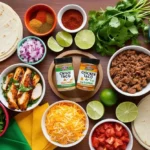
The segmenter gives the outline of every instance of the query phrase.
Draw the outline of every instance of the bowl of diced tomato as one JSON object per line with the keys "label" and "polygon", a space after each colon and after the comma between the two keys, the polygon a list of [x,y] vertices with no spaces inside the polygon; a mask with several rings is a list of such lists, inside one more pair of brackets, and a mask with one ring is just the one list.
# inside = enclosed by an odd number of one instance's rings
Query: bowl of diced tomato
{"label": "bowl of diced tomato", "polygon": [[89,145],[91,150],[132,150],[133,144],[133,137],[131,132],[129,128],[123,123],[117,120],[113,119],[106,119],[97,123],[92,129],[89,136]]}

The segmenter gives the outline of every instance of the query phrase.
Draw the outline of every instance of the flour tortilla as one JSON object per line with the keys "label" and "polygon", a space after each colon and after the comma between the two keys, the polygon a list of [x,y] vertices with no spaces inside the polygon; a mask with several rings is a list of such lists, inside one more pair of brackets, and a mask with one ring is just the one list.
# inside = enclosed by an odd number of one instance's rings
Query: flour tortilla
{"label": "flour tortilla", "polygon": [[133,131],[136,135],[138,141],[140,140],[141,142],[139,143],[144,143],[141,145],[146,145],[144,146],[148,149],[150,149],[150,95],[147,96],[141,100],[139,104],[138,105],[138,112],[139,110],[138,116],[134,122],[132,124]]}
{"label": "flour tortilla", "polygon": [[1,2],[0,3],[0,61],[2,61],[7,58],[15,52],[17,47],[18,42],[22,39],[23,35],[23,27],[21,21],[19,17],[13,9],[9,6]]}
{"label": "flour tortilla", "polygon": [[131,124],[132,130],[132,132],[134,136],[139,143],[140,144],[145,148],[148,150],[150,150],[150,147],[148,146],[143,142],[141,140],[137,134],[134,128],[134,123]]}

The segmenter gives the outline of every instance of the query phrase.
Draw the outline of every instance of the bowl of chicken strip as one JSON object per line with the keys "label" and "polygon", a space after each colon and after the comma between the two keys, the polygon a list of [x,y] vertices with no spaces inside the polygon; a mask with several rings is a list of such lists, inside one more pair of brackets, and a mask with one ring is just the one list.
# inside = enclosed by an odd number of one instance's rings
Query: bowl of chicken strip
{"label": "bowl of chicken strip", "polygon": [[19,64],[14,64],[8,67],[4,70],[3,71],[0,76],[0,87],[1,85],[0,92],[0,99],[3,104],[8,108],[11,110],[19,112],[26,111],[28,111],[35,108],[35,107],[39,105],[39,104],[42,100],[45,94],[46,89],[45,82],[44,78],[40,71],[34,67],[30,65],[21,63],[17,63]]}
{"label": "bowl of chicken strip", "polygon": [[130,46],[126,46],[120,49],[116,52],[113,55],[110,59],[107,68],[107,73],[110,84],[112,85],[115,90],[124,95],[134,97],[143,95],[150,91],[150,51],[144,47],[132,45]]}

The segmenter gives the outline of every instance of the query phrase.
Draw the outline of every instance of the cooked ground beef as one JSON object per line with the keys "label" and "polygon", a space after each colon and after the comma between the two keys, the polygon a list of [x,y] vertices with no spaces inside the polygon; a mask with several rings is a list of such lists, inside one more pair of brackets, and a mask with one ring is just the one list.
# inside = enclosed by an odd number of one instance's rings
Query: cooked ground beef
{"label": "cooked ground beef", "polygon": [[143,53],[135,51],[136,50],[126,50],[118,55],[114,58],[111,64],[110,70],[110,74],[115,85],[120,89],[125,92],[127,92],[133,94],[137,92],[142,90],[143,88],[147,86],[147,85],[150,81],[150,56],[147,55]]}

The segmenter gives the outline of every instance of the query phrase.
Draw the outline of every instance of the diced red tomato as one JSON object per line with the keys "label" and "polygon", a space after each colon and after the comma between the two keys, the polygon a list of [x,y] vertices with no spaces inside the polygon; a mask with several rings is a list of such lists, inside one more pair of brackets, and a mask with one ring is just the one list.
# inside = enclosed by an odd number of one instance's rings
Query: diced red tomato
{"label": "diced red tomato", "polygon": [[118,150],[126,150],[127,146],[128,145],[124,144],[120,146],[119,145]]}
{"label": "diced red tomato", "polygon": [[98,138],[101,145],[105,145],[105,141],[106,139],[104,134],[101,134]]}
{"label": "diced red tomato", "polygon": [[123,129],[123,134],[124,136],[129,138],[129,135],[126,129]]}
{"label": "diced red tomato", "polygon": [[122,137],[123,134],[123,130],[121,129],[120,131],[116,131],[115,135],[116,133],[116,136],[121,137]]}
{"label": "diced red tomato", "polygon": [[116,138],[114,143],[114,147],[117,148],[122,145],[123,145],[123,143],[120,139]]}
{"label": "diced red tomato", "polygon": [[93,147],[97,150],[126,150],[126,148],[129,142],[130,141],[128,132],[127,131],[121,124],[108,122],[109,123],[105,123],[97,127],[93,133],[92,137],[92,141]]}
{"label": "diced red tomato", "polygon": [[121,139],[123,142],[128,143],[129,142],[129,138],[124,136],[122,136]]}
{"label": "diced red tomato", "polygon": [[92,137],[92,144],[94,148],[98,148],[99,144],[100,143],[98,138],[96,137]]}
{"label": "diced red tomato", "polygon": [[114,143],[115,139],[114,137],[111,137],[106,139],[106,143],[110,144],[111,145]]}
{"label": "diced red tomato", "polygon": [[97,149],[96,147],[96,150],[105,150],[105,148],[101,146],[100,145]]}
{"label": "diced red tomato", "polygon": [[119,131],[123,128],[122,125],[121,125],[117,123],[115,123],[115,127],[116,131]]}
{"label": "diced red tomato", "polygon": [[98,135],[102,133],[106,133],[105,132],[104,126],[98,126],[100,127],[96,128],[96,131]]}
{"label": "diced red tomato", "polygon": [[115,135],[115,131],[113,127],[109,128],[108,128],[105,133],[107,137],[114,136]]}
{"label": "diced red tomato", "polygon": [[103,125],[105,130],[109,128],[112,128],[113,126],[113,124],[111,123],[104,123]]}

